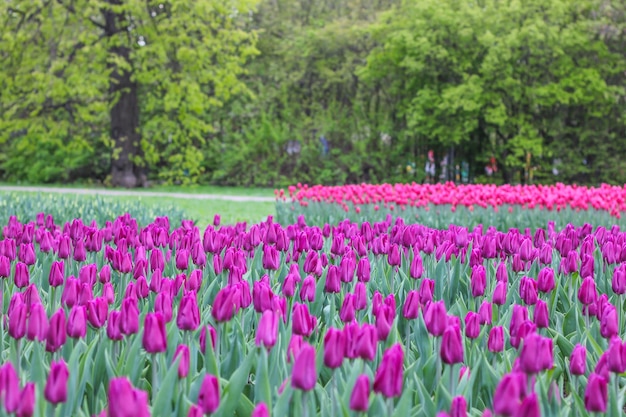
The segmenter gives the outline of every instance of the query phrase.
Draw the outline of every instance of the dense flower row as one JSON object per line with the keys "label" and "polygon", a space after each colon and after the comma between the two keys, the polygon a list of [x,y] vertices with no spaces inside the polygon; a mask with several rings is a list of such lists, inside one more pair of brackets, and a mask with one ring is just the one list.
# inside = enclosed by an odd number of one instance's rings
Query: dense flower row
{"label": "dense flower row", "polygon": [[141,229],[128,214],[100,227],[75,220],[60,226],[43,214],[27,224],[11,218],[0,241],[0,276],[3,288],[1,353],[7,360],[0,368],[0,397],[5,411],[23,417],[48,414],[85,416],[214,415],[343,415],[349,412],[399,416],[468,415],[536,416],[621,410],[622,375],[626,370],[626,343],[619,338],[623,332],[623,298],[626,293],[626,235],[617,228],[568,227],[558,232],[552,224],[535,232],[478,227],[472,230],[454,225],[442,231],[397,220],[358,224],[346,221],[320,228],[307,225],[303,217],[296,223],[284,227],[270,220],[259,224],[219,227],[219,218],[202,233],[189,221],[174,229],[164,217]]}
{"label": "dense flower row", "polygon": [[[497,209],[505,205],[532,209],[537,208],[557,211],[568,208],[576,210],[586,210],[593,209],[606,211],[618,218],[621,212],[626,211],[626,186],[612,186],[604,184],[599,187],[592,187],[558,184],[549,186],[537,185],[524,186],[520,185],[457,185],[453,183],[429,184],[414,184],[376,185],[367,184],[336,186],[325,186],[319,185],[311,186],[299,184],[288,188],[289,198],[305,206],[311,202],[322,202],[340,205],[347,211],[353,204],[359,212],[359,206],[372,204],[377,206],[394,207],[424,207],[430,204],[437,205],[465,206],[471,209],[477,207]],[[276,197],[281,200],[286,198],[284,190],[276,190]]]}

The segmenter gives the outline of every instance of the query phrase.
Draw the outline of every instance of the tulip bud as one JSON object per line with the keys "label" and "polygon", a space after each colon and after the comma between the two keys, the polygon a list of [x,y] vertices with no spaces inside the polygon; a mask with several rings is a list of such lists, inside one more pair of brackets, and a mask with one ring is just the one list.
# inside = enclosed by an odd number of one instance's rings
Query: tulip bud
{"label": "tulip bud", "polygon": [[110,265],[106,264],[101,269],[98,274],[98,279],[100,283],[105,284],[110,282],[111,280],[111,270]]}
{"label": "tulip bud", "polygon": [[472,270],[470,282],[471,292],[473,297],[478,297],[484,295],[485,290],[486,286],[486,270],[482,264],[474,267]]}
{"label": "tulip bud", "polygon": [[35,403],[35,385],[32,381],[25,384],[25,385],[20,395],[19,402],[16,412],[16,417],[32,417],[34,413]]}
{"label": "tulip bud", "polygon": [[520,354],[520,366],[522,371],[528,374],[533,374],[538,373],[541,369],[541,364],[538,359],[542,353],[541,346],[542,336],[535,333],[525,337],[521,353]]}
{"label": "tulip bud", "polygon": [[596,301],[597,295],[595,282],[592,277],[588,277],[582,280],[581,286],[578,292],[578,298],[581,303],[585,305],[589,305],[594,303]]}
{"label": "tulip bud", "polygon": [[71,310],[68,318],[66,331],[68,336],[74,338],[83,338],[86,336],[87,322],[87,316],[85,307],[81,306],[75,305]]}
{"label": "tulip bud", "polygon": [[139,329],[139,312],[137,304],[137,300],[132,298],[126,298],[122,301],[121,312],[121,329],[123,334],[128,335],[137,333]]}
{"label": "tulip bud", "polygon": [[200,314],[196,299],[196,292],[187,292],[182,298],[179,305],[177,320],[177,327],[182,330],[193,331],[199,327],[200,323]]}
{"label": "tulip bud", "polygon": [[403,386],[403,367],[404,353],[401,344],[396,344],[384,351],[382,359],[376,372],[373,388],[375,392],[379,393],[388,398],[396,397],[401,395]]}
{"label": "tulip bud", "polygon": [[301,335],[306,337],[310,336],[317,323],[317,318],[309,313],[308,305],[299,303],[294,303],[292,313],[292,328],[294,334]]}
{"label": "tulip bud", "polygon": [[461,396],[457,396],[452,399],[450,410],[450,417],[467,417],[467,403],[465,397]]}
{"label": "tulip bud", "polygon": [[516,416],[537,416],[537,417],[541,416],[541,410],[539,405],[538,398],[536,393],[532,393],[532,394],[523,399]]}
{"label": "tulip bud", "polygon": [[113,304],[115,301],[115,292],[113,286],[110,282],[108,282],[103,284],[101,295],[106,300],[108,304]]}
{"label": "tulip bud", "polygon": [[340,319],[342,322],[347,323],[355,320],[355,307],[354,294],[348,292],[345,296],[339,313]]}
{"label": "tulip bud", "polygon": [[419,301],[422,306],[426,306],[431,303],[433,299],[434,285],[434,281],[430,279],[423,279],[420,284],[419,290]]}
{"label": "tulip bud", "polygon": [[478,314],[479,318],[479,323],[482,325],[487,324],[491,324],[492,322],[492,305],[489,301],[485,300],[484,300],[479,308]]}
{"label": "tulip bud", "polygon": [[19,288],[24,288],[28,286],[30,277],[28,267],[25,263],[19,262],[15,264],[14,284]]}
{"label": "tulip bud", "polygon": [[464,354],[463,349],[463,342],[459,326],[449,325],[443,333],[442,342],[440,350],[440,356],[443,362],[447,364],[453,364],[463,362],[463,358]]}
{"label": "tulip bud", "polygon": [[287,357],[286,359],[287,363],[291,363],[298,356],[303,345],[305,343],[303,338],[299,335],[293,334],[288,344],[287,349]]}
{"label": "tulip bud", "polygon": [[615,268],[612,279],[612,289],[615,294],[622,295],[626,293],[626,264],[621,264],[619,267]]}
{"label": "tulip bud", "polygon": [[537,301],[538,297],[537,288],[537,282],[533,279],[525,276],[520,279],[519,295],[526,305],[535,305]]}
{"label": "tulip bud", "polygon": [[178,369],[178,377],[182,379],[188,375],[190,363],[190,355],[189,346],[182,344],[177,347],[173,357],[173,361],[176,361],[177,358],[180,358]]}
{"label": "tulip bud", "polygon": [[212,349],[215,349],[216,344],[217,340],[217,332],[212,326],[208,325],[202,327],[199,338],[199,342],[201,349],[202,354],[206,354],[206,350],[207,346],[206,344],[207,340],[207,335],[209,337]]}
{"label": "tulip bud", "polygon": [[167,349],[167,334],[165,326],[165,321],[161,313],[148,313],[144,320],[144,330],[142,340],[142,344],[145,350],[149,353],[156,353],[165,352]]}
{"label": "tulip bud", "polygon": [[183,271],[188,269],[189,263],[189,252],[184,249],[180,249],[176,251],[175,261],[176,267],[176,268]]}
{"label": "tulip bud", "polygon": [[64,264],[63,260],[59,261],[53,261],[51,267],[49,278],[49,285],[53,287],[57,287],[63,284],[64,280]]}
{"label": "tulip bud", "polygon": [[381,305],[378,311],[375,315],[375,321],[377,332],[377,336],[379,340],[383,341],[387,340],[389,334],[393,325],[395,313],[394,309],[387,305]]}
{"label": "tulip bud", "polygon": [[219,382],[216,376],[209,374],[207,374],[204,378],[201,386],[198,398],[198,404],[202,409],[204,414],[212,414],[218,409],[220,402],[220,393]]}
{"label": "tulip bud", "polygon": [[344,353],[346,349],[346,340],[342,331],[331,327],[327,331],[324,338],[324,365],[329,368],[334,369],[341,366],[344,358]]}
{"label": "tulip bud", "polygon": [[496,281],[498,282],[502,282],[506,284],[508,281],[508,272],[506,264],[502,261],[498,266],[496,272]]}
{"label": "tulip bud", "polygon": [[504,349],[504,332],[502,326],[496,326],[491,329],[489,334],[488,341],[488,350],[495,353],[500,352]]}
{"label": "tulip bud", "polygon": [[312,275],[308,275],[304,280],[301,286],[299,295],[302,302],[303,301],[314,302],[316,293],[316,284],[315,279]]}
{"label": "tulip bud", "polygon": [[20,400],[20,384],[19,377],[11,362],[6,362],[0,369],[0,397],[3,397],[4,406],[7,413],[13,413],[19,408]]}
{"label": "tulip bud", "polygon": [[570,357],[570,373],[573,375],[584,375],[586,372],[586,350],[584,346],[577,344],[574,348]]}
{"label": "tulip bud", "polygon": [[506,281],[498,281],[494,290],[493,297],[492,295],[492,300],[493,304],[499,305],[503,305],[506,303],[507,293],[507,287],[508,285]]}
{"label": "tulip bud", "polygon": [[11,260],[7,257],[3,255],[1,256],[0,257],[0,278],[8,278],[11,274]]}
{"label": "tulip bud", "polygon": [[609,339],[617,335],[618,335],[618,318],[617,314],[616,309],[613,305],[607,304],[603,309],[601,318],[600,323],[600,332],[602,337]]}
{"label": "tulip bud", "polygon": [[204,415],[203,411],[198,405],[194,404],[192,404],[189,409],[187,416],[188,417],[203,417]]}
{"label": "tulip bud", "polygon": [[46,341],[46,352],[56,352],[65,344],[67,336],[66,331],[66,320],[64,308],[60,308],[51,316]]}
{"label": "tulip bud", "polygon": [[424,319],[427,329],[430,334],[434,336],[442,336],[446,328],[448,319],[444,301],[438,301],[428,305]]}
{"label": "tulip bud", "polygon": [[277,312],[270,310],[265,310],[262,315],[257,328],[255,342],[256,346],[260,346],[262,345],[269,350],[275,345],[277,339],[279,318]]}
{"label": "tulip bud", "polygon": [[349,405],[350,409],[356,412],[361,412],[366,413],[369,407],[370,387],[370,379],[368,375],[363,374],[357,377],[350,399]]}
{"label": "tulip bud", "polygon": [[476,339],[480,333],[479,315],[471,311],[469,311],[465,317],[464,322],[465,320],[465,336],[471,339]]}
{"label": "tulip bud", "polygon": [[10,310],[9,315],[9,327],[8,332],[11,337],[15,339],[19,339],[23,338],[26,334],[26,322],[28,311],[28,307],[22,302],[17,302],[15,306]]}
{"label": "tulip bud", "polygon": [[118,377],[110,380],[107,394],[109,407],[108,410],[108,417],[149,417],[147,395],[144,391],[138,390],[133,388],[129,380],[125,377]]}
{"label": "tulip bud", "polygon": [[110,312],[107,323],[107,326],[106,330],[108,338],[115,341],[123,340],[123,335],[121,329],[121,313],[115,310]]}
{"label": "tulip bud", "polygon": [[357,282],[354,289],[354,293],[355,297],[354,300],[355,310],[358,311],[365,310],[368,304],[368,300],[367,289],[365,283],[361,282]]}
{"label": "tulip bud", "polygon": [[411,263],[409,271],[412,278],[417,279],[421,278],[423,273],[423,262],[421,257],[419,253],[419,251],[414,250],[414,254],[413,259]]}
{"label": "tulip bud", "polygon": [[515,304],[513,307],[513,311],[510,322],[509,330],[512,337],[517,336],[518,331],[524,322],[528,321],[528,311],[526,307]]}
{"label": "tulip bud", "polygon": [[403,308],[403,314],[404,318],[409,319],[416,319],[419,315],[420,308],[419,299],[419,293],[415,290],[411,290],[407,295]]}
{"label": "tulip bud", "polygon": [[[375,358],[376,354],[378,341],[377,330],[375,326],[366,323],[362,327],[358,327],[358,332],[356,332],[353,342],[355,353],[357,356],[364,360],[371,361]],[[344,328],[344,332],[348,329],[347,328]]]}
{"label": "tulip bud", "polygon": [[72,276],[68,277],[62,292],[61,301],[62,304],[68,306],[66,307],[72,308],[78,301],[79,285],[79,281]]}
{"label": "tulip bud", "polygon": [[524,375],[516,372],[512,372],[503,376],[496,388],[494,394],[493,405],[495,414],[507,416],[516,416],[521,404],[521,400],[525,397],[526,392],[526,379]]}
{"label": "tulip bud", "polygon": [[64,403],[67,399],[67,384],[69,376],[69,371],[65,362],[62,360],[51,362],[50,371],[46,383],[44,391],[44,396],[47,401],[54,404]]}
{"label": "tulip bud", "polygon": [[292,387],[300,390],[307,391],[314,389],[317,380],[316,357],[316,353],[314,347],[305,342],[299,352],[295,359],[293,368],[291,381]]}
{"label": "tulip bud", "polygon": [[337,266],[333,265],[329,265],[327,272],[324,291],[328,293],[339,293],[341,290],[341,282],[339,276],[339,271]]}
{"label": "tulip bud", "polygon": [[539,272],[537,280],[537,284],[538,290],[544,293],[548,293],[552,291],[555,287],[555,283],[554,270],[549,267],[545,267]]}
{"label": "tulip bud", "polygon": [[269,417],[269,410],[266,404],[262,402],[256,406],[251,415],[251,417]]}
{"label": "tulip bud", "polygon": [[549,328],[549,316],[548,307],[546,302],[538,298],[534,311],[534,322],[538,328]]}
{"label": "tulip bud", "polygon": [[48,326],[49,328],[48,320],[45,308],[41,303],[37,303],[32,305],[28,320],[26,337],[27,336],[28,340],[35,341],[33,340],[45,341],[48,333]]}
{"label": "tulip bud", "polygon": [[359,261],[357,265],[356,275],[358,281],[364,283],[369,282],[371,274],[371,266],[368,257],[362,257]]}
{"label": "tulip bud", "polygon": [[608,381],[604,378],[593,372],[589,377],[585,392],[584,399],[585,409],[589,412],[597,412],[602,413],[606,412],[608,399]]}

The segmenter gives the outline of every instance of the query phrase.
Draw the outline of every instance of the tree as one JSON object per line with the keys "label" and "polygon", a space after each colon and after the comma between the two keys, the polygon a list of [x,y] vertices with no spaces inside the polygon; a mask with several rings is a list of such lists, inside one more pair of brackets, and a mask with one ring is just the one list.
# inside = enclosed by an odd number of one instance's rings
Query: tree
{"label": "tree", "polygon": [[[19,178],[27,177],[37,181],[69,179],[79,170],[98,171],[90,167],[100,153],[108,153],[102,165],[110,165],[110,181],[112,185],[131,187],[144,185],[148,168],[157,169],[164,180],[193,181],[201,174],[203,154],[199,151],[214,128],[209,113],[234,95],[245,94],[248,90],[241,80],[246,60],[257,52],[255,48],[256,34],[244,29],[255,0],[181,0],[171,1],[107,0],[52,1],[12,0],[6,3],[0,56],[5,64],[0,71],[0,142],[4,151],[12,156],[2,161],[7,177]],[[43,171],[21,162],[35,159]],[[46,163],[57,168],[51,172],[45,172]],[[19,150],[23,158],[13,158]]]}
{"label": "tree", "polygon": [[[613,52],[591,32],[589,16],[598,7],[599,1],[582,2],[573,0],[508,2],[490,0],[471,2],[426,0],[418,2],[408,2],[388,13],[375,33],[382,46],[372,51],[362,75],[368,80],[387,83],[398,98],[398,111],[417,136],[443,146],[455,145],[466,155],[474,155],[475,165],[481,167],[494,154],[505,182],[524,180],[514,175],[526,167],[529,154],[540,161],[562,156],[568,148],[580,152],[570,164],[580,165],[580,161],[594,162],[591,155],[606,147],[598,146],[611,136],[606,126],[598,132],[608,113],[614,126],[622,126],[619,103],[623,98],[624,59]],[[579,179],[592,180],[588,174]],[[577,166],[575,172],[586,172]]]}

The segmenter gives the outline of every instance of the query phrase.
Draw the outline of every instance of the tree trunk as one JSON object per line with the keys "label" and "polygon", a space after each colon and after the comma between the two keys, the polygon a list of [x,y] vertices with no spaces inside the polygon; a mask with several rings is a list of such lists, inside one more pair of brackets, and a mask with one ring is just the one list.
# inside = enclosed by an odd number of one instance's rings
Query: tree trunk
{"label": "tree trunk", "polygon": [[[141,156],[141,150],[139,128],[138,85],[131,80],[131,71],[122,69],[114,63],[110,64],[111,73],[109,81],[109,96],[113,103],[110,112],[110,132],[114,145],[112,157],[111,178],[111,185],[132,188],[146,185],[146,176],[141,167],[136,164],[136,158]],[[105,30],[108,37],[123,36],[127,34],[123,15],[115,13],[109,10],[104,10]],[[109,53],[120,58],[126,62],[130,62],[130,49],[126,46],[114,42],[110,49]],[[119,0],[110,0],[111,4],[120,5]]]}

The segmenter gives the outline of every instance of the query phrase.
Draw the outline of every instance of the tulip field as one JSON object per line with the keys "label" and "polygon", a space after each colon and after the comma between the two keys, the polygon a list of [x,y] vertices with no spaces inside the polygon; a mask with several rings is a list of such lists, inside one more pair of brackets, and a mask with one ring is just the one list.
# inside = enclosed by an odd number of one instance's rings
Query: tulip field
{"label": "tulip field", "polygon": [[[72,210],[57,207],[58,217],[33,207],[7,217],[0,239],[0,355],[0,415],[31,416],[108,416],[112,417],[177,416],[299,417],[404,416],[552,416],[623,415],[625,404],[626,341],[624,335],[626,280],[626,234],[619,228],[620,213],[626,208],[617,188],[585,189],[568,201],[559,187],[542,190],[543,211],[520,197],[536,191],[493,189],[490,195],[505,196],[492,205],[485,194],[470,204],[486,203],[485,211],[507,205],[532,223],[544,219],[543,228],[530,223],[507,229],[489,224],[450,224],[437,228],[387,212],[367,221],[369,207],[337,221],[315,224],[327,215],[337,216],[332,207],[322,214],[310,206],[278,200],[283,211],[256,224],[221,225],[219,214],[207,228],[163,214],[147,220],[123,212],[107,218],[107,211],[84,210],[85,216],[59,221]],[[431,185],[419,207],[449,204],[450,184],[439,189]],[[560,216],[566,212],[585,220],[566,224]],[[341,207],[343,203],[318,199],[315,204]],[[390,206],[387,200],[363,202]]]}
{"label": "tulip field", "polygon": [[356,222],[385,220],[388,215],[402,218],[408,223],[419,223],[438,229],[447,228],[450,223],[473,228],[479,224],[493,226],[501,230],[545,227],[548,221],[554,221],[560,230],[570,223],[580,225],[589,222],[607,227],[618,224],[626,228],[626,219],[622,219],[622,213],[626,212],[626,187],[603,185],[597,188],[591,187],[568,186],[560,184],[550,186],[490,185],[456,185],[452,183],[427,185],[409,184],[382,185],[312,186],[299,184],[286,190],[276,190],[277,204],[277,220],[282,223],[294,223],[299,215],[304,214],[309,224],[322,225],[326,223],[334,224],[346,218]]}

